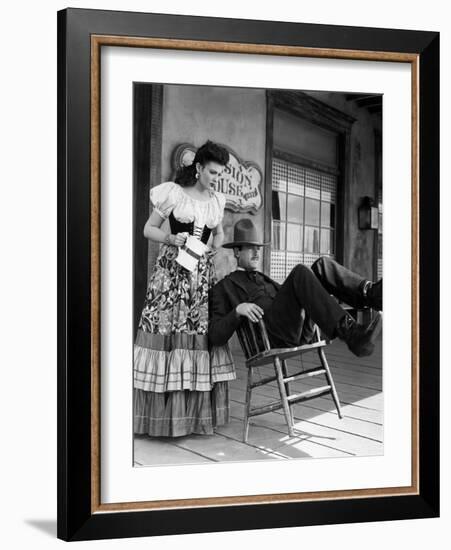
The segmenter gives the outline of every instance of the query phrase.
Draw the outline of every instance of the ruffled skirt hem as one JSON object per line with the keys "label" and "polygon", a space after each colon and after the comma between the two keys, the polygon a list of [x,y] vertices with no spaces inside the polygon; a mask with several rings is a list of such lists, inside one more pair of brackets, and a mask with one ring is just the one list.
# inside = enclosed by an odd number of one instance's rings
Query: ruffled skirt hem
{"label": "ruffled skirt hem", "polygon": [[232,380],[236,378],[234,361],[228,345],[213,348],[209,351],[205,349],[186,349],[179,348],[167,350],[144,347],[140,338],[134,346],[134,387],[138,389],[160,393],[171,391],[185,390],[205,392],[210,391],[215,383]]}
{"label": "ruffled skirt hem", "polygon": [[191,434],[210,435],[214,433],[214,428],[223,425],[229,421],[229,391],[227,382],[218,382],[211,391],[178,391],[159,393],[138,389],[134,389],[134,434],[144,434],[155,437],[178,437]]}

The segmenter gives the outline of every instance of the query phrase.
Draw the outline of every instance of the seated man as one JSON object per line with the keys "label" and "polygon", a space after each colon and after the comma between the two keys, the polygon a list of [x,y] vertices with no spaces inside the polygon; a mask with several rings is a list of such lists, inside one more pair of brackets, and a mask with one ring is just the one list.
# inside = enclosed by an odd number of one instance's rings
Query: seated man
{"label": "seated man", "polygon": [[[368,325],[360,325],[344,310],[330,294],[356,308],[367,306],[378,310],[382,310],[382,280],[375,283],[366,280],[327,257],[319,259],[309,268],[301,264],[295,266],[282,285],[257,270],[260,250],[265,243],[260,242],[255,226],[250,219],[241,219],[234,226],[234,241],[222,246],[233,249],[237,262],[237,269],[214,286],[210,292],[210,307],[209,340],[212,345],[219,346],[226,343],[240,324],[242,317],[246,317],[254,323],[263,317],[273,347],[291,347],[310,342],[312,321],[331,339],[337,337],[345,341],[351,352],[360,357],[370,355],[374,349],[374,342],[382,327],[382,317],[379,311]],[[306,320],[302,322],[302,308],[306,314]]]}

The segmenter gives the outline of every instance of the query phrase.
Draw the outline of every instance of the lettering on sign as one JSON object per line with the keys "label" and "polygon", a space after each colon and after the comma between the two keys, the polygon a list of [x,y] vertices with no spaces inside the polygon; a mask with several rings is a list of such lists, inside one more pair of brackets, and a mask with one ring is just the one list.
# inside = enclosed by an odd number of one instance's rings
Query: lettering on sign
{"label": "lettering on sign", "polygon": [[[255,213],[262,207],[262,195],[261,191],[262,177],[262,173],[257,164],[251,161],[242,161],[235,152],[228,147],[221,144],[230,154],[229,162],[224,169],[220,178],[215,186],[215,190],[222,193],[226,196],[226,208],[234,212],[247,213]],[[196,148],[189,144],[182,144],[174,149],[173,156],[173,162],[174,174],[180,167],[191,165],[195,156]]]}

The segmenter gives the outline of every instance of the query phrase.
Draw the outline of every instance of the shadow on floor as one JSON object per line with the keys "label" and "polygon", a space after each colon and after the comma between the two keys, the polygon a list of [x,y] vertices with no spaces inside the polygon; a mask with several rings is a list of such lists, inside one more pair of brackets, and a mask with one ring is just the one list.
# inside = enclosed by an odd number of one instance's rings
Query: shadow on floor
{"label": "shadow on floor", "polygon": [[37,529],[45,534],[50,536],[53,538],[57,538],[57,520],[33,519],[26,519],[25,523]]}

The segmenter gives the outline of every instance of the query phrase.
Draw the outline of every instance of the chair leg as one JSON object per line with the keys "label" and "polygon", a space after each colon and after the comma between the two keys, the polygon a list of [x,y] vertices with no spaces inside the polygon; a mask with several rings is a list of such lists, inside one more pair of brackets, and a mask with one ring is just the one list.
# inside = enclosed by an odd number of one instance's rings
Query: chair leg
{"label": "chair leg", "polygon": [[252,381],[252,368],[248,368],[247,385],[246,391],[245,406],[244,414],[243,431],[243,442],[247,443],[249,428],[249,415],[251,403],[251,395],[252,387],[251,389]]}
{"label": "chair leg", "polygon": [[287,399],[287,394],[285,388],[285,384],[283,378],[282,368],[280,359],[277,356],[274,360],[274,365],[276,373],[279,389],[279,391],[288,429],[288,433],[292,438],[294,436],[293,423],[289,403]]}
{"label": "chair leg", "polygon": [[342,419],[341,407],[338,395],[335,386],[331,372],[323,349],[319,347],[318,352],[321,363],[326,372],[326,378],[328,383],[331,387],[331,391],[333,400],[335,404],[339,418]]}
{"label": "chair leg", "polygon": [[[288,372],[286,360],[282,360],[282,370],[283,376],[285,379],[288,375]],[[294,424],[294,410],[293,406],[290,402],[289,406],[292,424]],[[287,396],[291,395],[290,394],[290,390],[288,381],[284,383],[285,387]]]}

